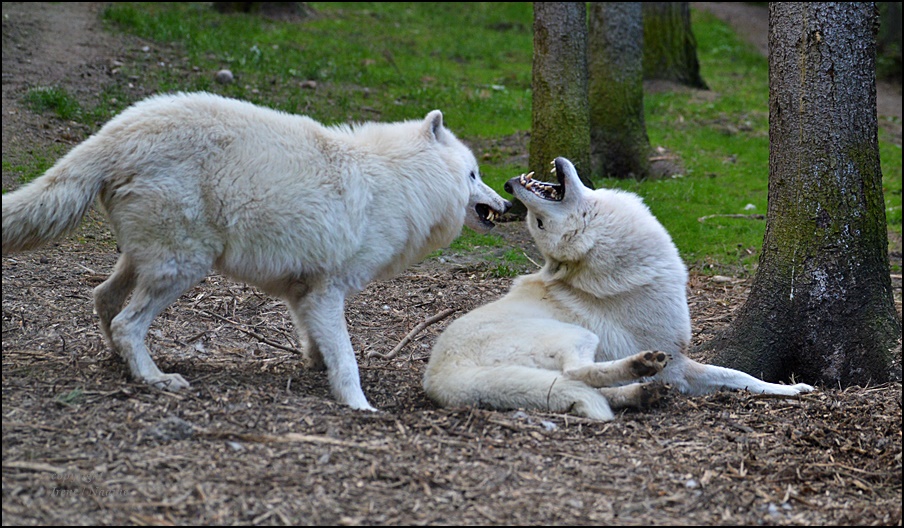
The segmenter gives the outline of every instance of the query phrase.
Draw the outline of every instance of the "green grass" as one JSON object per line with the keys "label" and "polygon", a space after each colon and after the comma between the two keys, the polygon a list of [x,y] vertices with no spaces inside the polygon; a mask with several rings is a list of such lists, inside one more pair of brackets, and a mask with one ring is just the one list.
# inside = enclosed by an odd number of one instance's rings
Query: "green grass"
{"label": "green grass", "polygon": [[886,206],[886,220],[890,229],[900,236],[902,232],[902,151],[901,146],[894,143],[887,132],[880,129],[880,156],[883,175],[883,189]]}
{"label": "green grass", "polygon": [[[462,139],[477,146],[484,180],[501,194],[503,182],[527,168],[509,163],[505,139],[530,129],[532,38],[531,3],[309,3],[319,15],[301,22],[280,22],[249,15],[218,15],[205,3],[110,3],[103,15],[110,29],[139,35],[179,58],[161,66],[152,49],[143,60],[126,61],[118,78],[139,77],[145,91],[207,90],[296,113],[303,113],[325,123],[371,120],[387,121],[420,118],[436,107],[444,112],[446,123]],[[600,185],[629,189],[641,195],[668,230],[688,264],[709,272],[753,270],[761,248],[766,221],[715,216],[702,222],[698,218],[711,215],[766,213],[768,174],[768,62],[753,47],[741,42],[729,28],[709,14],[691,11],[702,75],[712,90],[704,93],[685,90],[645,95],[646,126],[651,143],[679,156],[685,169],[682,177],[657,181],[601,180]],[[63,92],[35,93],[35,106],[98,125],[130,102],[127,89],[115,85],[96,108],[82,108]],[[901,148],[880,132],[880,147],[889,229],[901,233]],[[502,243],[495,235],[477,235],[467,229],[450,250],[463,251]],[[225,86],[214,82],[214,72],[229,67],[237,81]],[[302,87],[305,81],[316,81],[315,89]]]}
{"label": "green grass", "polygon": [[52,112],[62,119],[67,120],[76,118],[81,112],[81,106],[77,100],[63,89],[56,87],[42,87],[29,90],[24,97],[24,101],[29,108],[37,113]]}
{"label": "green grass", "polygon": [[82,403],[85,395],[83,390],[79,387],[68,392],[58,394],[54,400],[59,404],[65,406],[73,406]]}
{"label": "green grass", "polygon": [[[375,119],[390,121],[424,117],[431,109],[443,109],[450,127],[464,137],[491,137],[530,127],[531,35],[531,4],[367,3],[310,4],[320,15],[303,23],[275,22],[252,16],[215,14],[207,4],[191,3],[112,4],[106,9],[104,18],[116,26],[153,40],[183,47],[191,64],[209,72],[228,67],[238,80],[225,88],[214,84],[212,75],[184,77],[172,69],[158,69],[159,81],[163,90],[213,90],[294,112],[303,112],[325,123]],[[301,81],[316,81],[316,90],[302,88]]]}
{"label": "green grass", "polygon": [[[768,61],[751,46],[740,41],[730,29],[711,15],[692,11],[692,18],[702,75],[710,87],[710,92],[679,91],[664,93],[645,94],[645,119],[651,145],[664,147],[680,157],[686,170],[681,178],[642,182],[607,179],[599,182],[602,186],[627,189],[642,195],[651,209],[669,231],[686,261],[702,271],[751,271],[759,258],[765,231],[765,220],[709,215],[766,214],[769,170]],[[887,222],[891,231],[901,234],[901,148],[880,130],[880,155],[886,204]]]}
{"label": "green grass", "polygon": [[751,46],[740,41],[730,29],[712,16],[694,11],[692,22],[697,40],[701,74],[711,89],[707,92],[685,90],[645,94],[645,119],[651,146],[664,148],[680,157],[685,173],[676,178],[641,182],[609,179],[599,182],[602,186],[626,189],[640,194],[669,231],[685,260],[701,270],[719,272],[723,268],[737,272],[738,268],[751,270],[761,249],[765,228],[765,220],[712,215],[742,215],[765,214],[768,183],[768,62]]}
{"label": "green grass", "polygon": [[[24,154],[6,157],[2,160],[2,169],[3,173],[10,173],[14,174],[17,181],[25,183],[34,179],[42,175],[47,170],[61,157],[67,152],[68,146],[56,142],[45,150],[33,149]],[[10,161],[13,157],[17,161]],[[3,192],[8,192],[4,187]]]}

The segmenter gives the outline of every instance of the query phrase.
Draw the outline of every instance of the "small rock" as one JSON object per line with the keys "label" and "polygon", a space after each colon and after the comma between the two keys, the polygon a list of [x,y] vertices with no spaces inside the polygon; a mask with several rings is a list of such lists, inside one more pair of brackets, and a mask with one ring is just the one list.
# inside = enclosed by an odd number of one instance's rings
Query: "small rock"
{"label": "small rock", "polygon": [[171,416],[154,425],[145,430],[145,436],[162,443],[188,439],[194,434],[194,428],[193,424],[175,416]]}
{"label": "small rock", "polygon": [[227,69],[224,69],[217,72],[215,79],[218,83],[224,84],[228,84],[234,81],[234,77],[231,71]]}

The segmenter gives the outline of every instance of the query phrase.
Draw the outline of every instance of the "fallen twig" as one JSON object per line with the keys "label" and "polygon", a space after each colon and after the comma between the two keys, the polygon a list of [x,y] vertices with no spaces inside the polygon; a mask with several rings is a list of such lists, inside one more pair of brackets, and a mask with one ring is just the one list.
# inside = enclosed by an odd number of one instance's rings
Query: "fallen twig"
{"label": "fallen twig", "polygon": [[386,354],[382,354],[376,351],[372,351],[367,354],[367,358],[374,357],[379,357],[383,359],[392,359],[411,341],[413,337],[430,325],[435,323],[449,316],[458,310],[455,308],[449,308],[434,315],[414,327],[396,346],[393,350]]}
{"label": "fallen twig", "polygon": [[763,220],[767,217],[763,214],[712,214],[714,215],[709,215],[698,218],[698,222],[703,222],[708,219],[719,217],[732,218],[736,218],[756,220]]}
{"label": "fallen twig", "polygon": [[779,394],[759,393],[749,394],[750,398],[759,400],[762,399],[774,399],[797,400],[804,399],[804,393],[796,394],[792,395],[788,394]]}
{"label": "fallen twig", "polygon": [[297,355],[299,352],[294,348],[279,344],[258,333],[242,328],[242,324],[229,319],[214,313],[204,310],[193,309],[193,311],[199,312],[232,325],[238,330],[268,345]]}
{"label": "fallen twig", "polygon": [[205,438],[214,439],[230,439],[252,443],[310,443],[371,450],[385,450],[389,448],[385,445],[356,442],[338,439],[323,435],[313,435],[297,433],[273,434],[241,433],[237,432],[213,430],[200,430],[197,435]]}
{"label": "fallen twig", "polygon": [[526,252],[522,250],[522,253],[527,259],[528,260],[538,268],[542,268],[542,266],[533,260]]}

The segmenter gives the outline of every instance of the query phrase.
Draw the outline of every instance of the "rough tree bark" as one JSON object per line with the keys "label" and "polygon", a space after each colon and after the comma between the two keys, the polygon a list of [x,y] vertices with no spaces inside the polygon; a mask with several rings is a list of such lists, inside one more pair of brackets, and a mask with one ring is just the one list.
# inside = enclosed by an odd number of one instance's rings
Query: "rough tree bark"
{"label": "rough tree bark", "polygon": [[671,81],[695,88],[709,89],[700,75],[696,41],[691,26],[689,2],[642,2],[643,31],[643,64],[644,78]]}
{"label": "rough tree bark", "polygon": [[640,3],[592,2],[590,6],[588,45],[591,162],[594,176],[643,179],[649,172],[649,157],[651,149],[645,126],[643,107],[643,29]]}
{"label": "rough tree bark", "polygon": [[704,347],[716,351],[715,363],[739,369],[771,381],[786,380],[792,372],[802,381],[832,386],[864,385],[888,380],[891,373],[891,352],[901,337],[901,322],[895,310],[889,271],[887,232],[878,149],[875,77],[876,3],[770,3],[770,163],[767,226],[761,258],[748,299],[724,334]]}
{"label": "rough tree bark", "polygon": [[549,171],[549,161],[561,156],[571,159],[586,185],[590,185],[590,144],[586,50],[587,40],[586,3],[568,2],[535,2],[533,6],[534,14],[534,43],[532,73],[532,124],[529,154],[529,169],[540,175]]}

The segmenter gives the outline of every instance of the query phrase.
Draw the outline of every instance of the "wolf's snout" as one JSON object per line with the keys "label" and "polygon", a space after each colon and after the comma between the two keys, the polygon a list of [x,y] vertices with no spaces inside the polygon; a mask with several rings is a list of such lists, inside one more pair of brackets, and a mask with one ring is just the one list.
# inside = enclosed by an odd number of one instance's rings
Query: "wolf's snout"
{"label": "wolf's snout", "polygon": [[[512,182],[518,178],[513,178],[509,180],[504,184],[504,191],[508,193],[513,195],[513,189]],[[509,206],[511,206],[511,202],[507,202]]]}
{"label": "wolf's snout", "polygon": [[468,224],[471,228],[487,231],[495,226],[494,222],[499,221],[504,214],[512,207],[512,202],[502,199],[500,208],[500,201],[494,200],[487,203],[477,203],[474,207],[473,211],[476,215],[476,219],[481,226]]}

